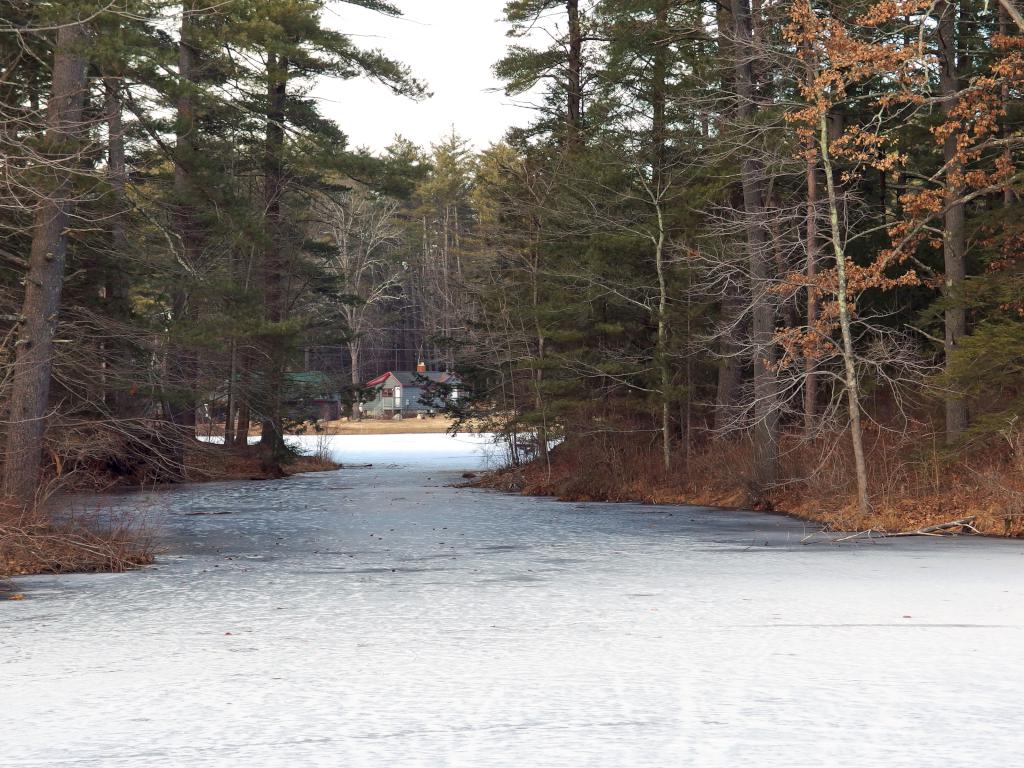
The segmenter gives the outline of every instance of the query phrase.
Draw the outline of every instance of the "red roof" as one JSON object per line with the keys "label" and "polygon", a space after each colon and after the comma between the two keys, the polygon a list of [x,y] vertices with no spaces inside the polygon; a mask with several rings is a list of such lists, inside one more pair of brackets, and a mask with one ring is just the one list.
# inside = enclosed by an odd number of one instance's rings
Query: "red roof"
{"label": "red roof", "polygon": [[388,378],[393,376],[401,386],[410,387],[420,387],[423,379],[437,383],[454,384],[459,384],[457,377],[453,374],[441,371],[388,371],[369,381],[364,386],[373,387],[384,383]]}
{"label": "red roof", "polygon": [[391,376],[391,372],[387,372],[367,382],[365,386],[370,387],[382,383],[387,380],[387,378]]}

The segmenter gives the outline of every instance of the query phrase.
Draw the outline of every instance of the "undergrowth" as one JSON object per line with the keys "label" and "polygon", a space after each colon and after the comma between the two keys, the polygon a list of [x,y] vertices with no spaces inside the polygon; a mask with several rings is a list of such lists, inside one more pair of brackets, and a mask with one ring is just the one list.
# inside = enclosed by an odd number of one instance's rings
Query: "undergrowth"
{"label": "undergrowth", "polygon": [[905,531],[975,516],[974,526],[985,535],[1024,537],[1024,452],[1007,440],[972,446],[969,456],[948,451],[930,432],[898,433],[874,429],[865,430],[872,509],[868,516],[857,513],[852,453],[842,435],[809,440],[794,434],[783,436],[780,446],[779,479],[769,488],[758,488],[753,481],[753,447],[744,439],[706,441],[685,455],[680,448],[673,456],[671,470],[664,470],[658,434],[608,428],[587,433],[576,432],[550,453],[550,458],[493,473],[479,484],[534,495],[545,495],[573,501],[635,501],[660,504],[685,504],[774,511],[817,522],[834,531]]}
{"label": "undergrowth", "polygon": [[154,557],[153,529],[140,515],[96,510],[89,513],[52,515],[39,510],[20,511],[13,506],[0,506],[0,578],[31,574],[52,574],[78,572],[122,572],[150,564]]}
{"label": "undergrowth", "polygon": [[[21,511],[16,506],[0,503],[0,579],[26,574],[86,572],[121,572],[151,563],[154,557],[153,530],[140,515],[99,510],[84,514],[48,510],[51,505],[42,501],[29,511]],[[261,451],[255,446],[226,449],[222,446],[196,441],[186,447],[184,472],[176,475],[177,482],[202,482],[232,480],[267,479],[272,476],[264,470]],[[123,472],[108,462],[80,462],[71,473],[53,461],[41,486],[40,499],[57,499],[61,493],[75,492],[100,493],[119,487],[152,487],[159,484],[148,475],[134,470]],[[285,474],[334,470],[339,466],[331,457],[325,442],[310,455],[293,455],[284,468]]]}

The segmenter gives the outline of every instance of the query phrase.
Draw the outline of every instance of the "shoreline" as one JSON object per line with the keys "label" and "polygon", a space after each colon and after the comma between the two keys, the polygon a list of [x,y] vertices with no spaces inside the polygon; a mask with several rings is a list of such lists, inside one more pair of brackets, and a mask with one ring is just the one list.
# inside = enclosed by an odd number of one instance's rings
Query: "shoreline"
{"label": "shoreline", "polygon": [[[155,557],[154,534],[143,517],[127,513],[108,519],[93,514],[103,509],[101,505],[87,514],[69,516],[67,520],[53,521],[38,510],[28,513],[6,515],[0,519],[0,600],[21,599],[11,585],[10,579],[25,576],[79,573],[114,573],[140,569],[153,564]],[[186,455],[185,474],[180,481],[147,483],[136,477],[108,477],[107,482],[76,486],[54,495],[48,503],[58,504],[62,496],[140,493],[156,489],[171,489],[189,485],[285,479],[294,475],[338,470],[343,466],[324,457],[301,455],[285,466],[281,475],[263,471],[258,452],[250,449],[216,450],[204,449],[199,441]]]}
{"label": "shoreline", "polygon": [[763,495],[761,503],[743,504],[744,491],[741,487],[725,488],[708,487],[702,492],[689,493],[686,487],[653,484],[640,490],[635,481],[601,489],[573,490],[576,472],[552,462],[551,471],[532,463],[517,467],[482,471],[459,486],[538,498],[551,498],[563,502],[626,504],[679,507],[696,507],[732,512],[738,511],[781,516],[818,526],[817,534],[848,540],[908,536],[966,537],[1019,540],[1024,538],[1024,531],[1002,532],[998,529],[999,517],[982,509],[950,509],[923,515],[881,505],[870,518],[862,519],[854,513],[855,501],[839,492],[826,499],[792,489],[781,488]]}
{"label": "shoreline", "polygon": [[[441,434],[449,432],[455,424],[453,420],[441,417],[393,420],[389,419],[365,419],[357,421],[351,421],[343,419],[305,424],[300,429],[293,429],[285,432],[285,437],[314,437],[320,435],[334,436],[353,435],[424,434]],[[223,424],[215,424],[211,430],[208,424],[197,428],[197,439],[223,438]],[[250,439],[259,438],[260,430],[255,426],[249,433]]]}

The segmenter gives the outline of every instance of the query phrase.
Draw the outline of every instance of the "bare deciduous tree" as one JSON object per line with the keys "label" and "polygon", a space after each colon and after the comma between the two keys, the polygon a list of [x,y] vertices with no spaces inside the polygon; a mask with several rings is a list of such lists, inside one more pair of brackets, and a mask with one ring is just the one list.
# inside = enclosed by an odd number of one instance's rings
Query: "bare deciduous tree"
{"label": "bare deciduous tree", "polygon": [[395,200],[376,196],[357,185],[350,192],[318,198],[315,214],[319,236],[326,237],[335,249],[327,264],[328,271],[338,279],[338,295],[332,298],[333,308],[343,320],[348,336],[346,343],[350,359],[352,384],[360,387],[365,380],[362,364],[362,351],[366,342],[375,336],[388,305],[399,300],[404,271],[400,247],[403,243],[403,230],[399,216],[399,204]]}

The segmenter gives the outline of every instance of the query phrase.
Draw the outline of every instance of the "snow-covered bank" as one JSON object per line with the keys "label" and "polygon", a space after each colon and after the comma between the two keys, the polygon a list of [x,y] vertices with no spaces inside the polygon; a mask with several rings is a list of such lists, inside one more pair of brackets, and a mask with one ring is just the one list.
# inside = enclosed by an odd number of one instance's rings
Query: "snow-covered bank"
{"label": "snow-covered bank", "polygon": [[639,505],[574,504],[447,487],[461,472],[482,466],[479,440],[420,435],[332,437],[332,455],[355,468],[268,482],[220,483],[173,489],[122,499],[161,510],[168,552],[158,567],[124,575],[37,577],[19,582],[29,600],[0,604],[0,678],[10,713],[0,735],[2,766],[343,766],[347,767],[648,766],[1009,766],[1018,760],[1024,679],[1024,543],[992,540],[889,540],[874,544],[800,546],[804,525],[776,516]]}
{"label": "snow-covered bank", "polygon": [[[324,453],[332,460],[342,464],[379,464],[418,467],[436,466],[440,467],[463,466],[478,469],[502,465],[504,459],[503,448],[495,443],[494,436],[486,433],[464,433],[453,437],[444,433],[396,433],[390,434],[336,435],[287,435],[284,442],[307,455]],[[222,445],[223,437],[215,436],[211,437],[199,436],[200,441]],[[249,445],[256,445],[260,438],[256,436],[249,438]]]}
{"label": "snow-covered bank", "polygon": [[306,453],[315,453],[325,448],[331,459],[343,464],[370,464],[399,465],[405,468],[425,468],[430,467],[447,468],[464,466],[475,469],[499,465],[502,460],[501,448],[494,443],[493,435],[468,433],[453,437],[443,433],[359,435],[318,435],[286,436],[286,442]]}

